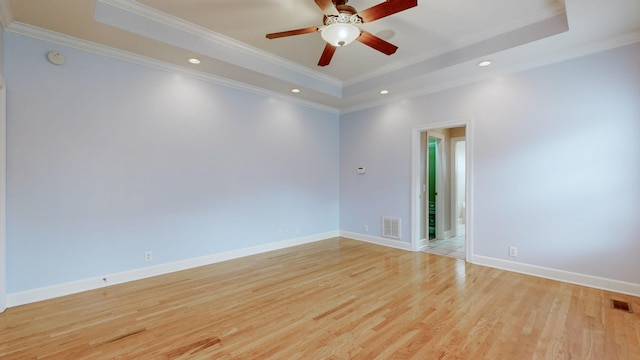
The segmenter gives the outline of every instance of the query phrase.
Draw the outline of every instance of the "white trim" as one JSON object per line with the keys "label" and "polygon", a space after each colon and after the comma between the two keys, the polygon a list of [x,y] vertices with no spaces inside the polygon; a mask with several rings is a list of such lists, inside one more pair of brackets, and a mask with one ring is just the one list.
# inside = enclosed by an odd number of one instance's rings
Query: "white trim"
{"label": "white trim", "polygon": [[212,264],[253,255],[333,238],[339,236],[337,231],[323,233],[266,244],[188,259],[117,273],[70,282],[9,294],[7,298],[7,307],[13,307],[54,298],[67,295],[101,288],[109,286],[166,274],[174,272]]}
{"label": "white trim", "polygon": [[267,52],[206,28],[184,20],[183,19],[160,11],[152,7],[128,0],[97,0],[98,2],[115,7],[133,14],[144,17],[155,22],[163,24],[207,40],[216,44],[237,50],[250,56],[274,63],[313,78],[319,81],[328,83],[332,86],[342,87],[343,82],[338,79],[294,62]]}
{"label": "white trim", "polygon": [[559,15],[566,14],[566,10],[564,4],[557,3],[547,8],[542,10],[493,27],[485,31],[472,34],[468,36],[448,41],[446,45],[428,52],[403,61],[398,61],[344,81],[344,86],[350,86],[358,83],[376,78],[428,60],[435,57],[464,48],[509,32],[515,31],[526,26],[530,26],[543,21],[548,20]]}
{"label": "white trim", "polygon": [[339,109],[327,106],[314,102],[301,99],[297,97],[284,95],[280,93],[208,73],[199,71],[118,49],[58,33],[31,25],[19,22],[15,22],[6,30],[11,32],[73,48],[83,51],[112,58],[147,67],[204,81],[218,85],[276,99],[335,114],[339,114]]}
{"label": "white trim", "polygon": [[[13,32],[98,54],[137,64],[203,80],[216,84],[257,94],[271,97],[328,112],[342,115],[375,107],[396,103],[400,101],[427,95],[493,78],[523,71],[580,57],[640,42],[640,31],[632,32],[599,42],[571,49],[539,59],[490,72],[481,72],[475,75],[454,79],[425,86],[413,91],[399,92],[393,96],[380,98],[372,101],[339,108],[325,105],[291,96],[287,96],[275,91],[265,89],[237,81],[175,65],[103,45],[76,38],[15,21],[12,19],[10,24],[6,27],[7,31]],[[7,15],[2,13],[4,3],[8,4],[8,0],[0,0],[0,16]]]}
{"label": "white trim", "polygon": [[[410,238],[412,251],[420,251],[423,245],[421,242],[421,222],[420,218],[423,214],[421,198],[420,197],[422,193],[421,174],[421,136],[421,131],[414,128],[411,134],[411,147],[412,151],[411,162],[412,167],[411,176],[411,207],[410,211],[411,215],[410,226]],[[425,235],[428,237],[428,230]]]}
{"label": "white trim", "polygon": [[640,284],[636,284],[622,281],[577,273],[561,270],[522,263],[477,255],[473,255],[471,263],[475,264],[518,273],[549,279],[608,291],[640,297]]}
{"label": "white trim", "polygon": [[418,252],[421,248],[420,228],[422,212],[420,208],[420,200],[419,196],[421,187],[420,180],[421,167],[420,160],[420,135],[422,132],[464,126],[466,127],[465,134],[467,147],[466,150],[466,211],[465,215],[466,219],[465,225],[466,261],[470,261],[470,256],[473,252],[472,223],[473,216],[472,211],[473,206],[472,199],[472,169],[473,165],[472,160],[472,118],[460,120],[455,120],[438,123],[425,124],[418,126],[412,128],[411,161],[412,165],[411,174],[411,249]]}
{"label": "white trim", "polygon": [[443,82],[439,82],[432,84],[428,84],[416,90],[398,93],[393,96],[385,97],[369,102],[362,103],[340,109],[340,114],[346,114],[385,105],[393,104],[401,101],[415,98],[478,82],[495,78],[565,61],[616,48],[632,44],[640,41],[640,30],[600,42],[562,51],[549,56],[489,72],[482,72],[469,76],[453,79]]}
{"label": "white trim", "polygon": [[[267,75],[289,81],[301,81],[307,86],[329,95],[341,97],[343,84],[341,80],[286,59],[269,53],[206,28],[148,6],[129,0],[97,0],[93,20],[182,48],[193,51]],[[179,40],[170,40],[174,38]]]}
{"label": "white trim", "polygon": [[375,244],[384,246],[403,250],[412,251],[412,244],[407,242],[378,237],[345,231],[340,231],[339,236],[356,240]]}
{"label": "white trim", "polygon": [[12,9],[9,0],[0,0],[0,25],[1,25],[3,29],[7,29],[13,22],[14,21],[14,17]]}
{"label": "white trim", "polygon": [[0,74],[0,312],[2,312],[7,308],[6,287],[6,273],[7,269],[6,244],[6,85],[4,77]]}
{"label": "white trim", "polygon": [[473,141],[474,137],[473,130],[474,128],[472,119],[470,119],[466,125],[465,134],[466,147],[465,150],[465,201],[466,205],[465,210],[465,237],[466,253],[465,260],[469,262],[471,261],[471,256],[473,253],[473,235],[472,233],[474,228],[472,211],[473,207],[473,183],[474,185],[473,176]]}
{"label": "white trim", "polygon": [[[109,286],[166,274],[266,252],[324,240],[339,236],[402,250],[412,251],[411,244],[404,242],[344,231],[333,231],[324,233],[220,253],[118,273],[50,286],[7,295],[7,307],[13,307],[45,300],[76,293],[102,288]],[[635,296],[640,296],[640,284],[631,283],[565,271],[482,256],[473,255],[470,262],[474,264],[575,284]]]}
{"label": "white trim", "polygon": [[427,248],[429,241],[427,238],[423,238],[421,239],[420,239],[417,246],[418,246],[418,250],[416,251],[422,251],[426,248]]}
{"label": "white trim", "polygon": [[[455,149],[458,142],[466,140],[466,128],[465,130],[465,136],[453,137],[450,138],[451,170],[451,182],[450,186],[451,190],[451,221],[452,227],[449,234],[453,237],[458,236],[457,229],[457,215],[456,207],[458,202],[457,189],[458,175],[456,170],[457,168],[456,150]],[[467,170],[465,162],[465,175]],[[466,183],[465,184],[465,197],[466,195]],[[465,154],[466,152],[466,142],[465,143]],[[466,153],[464,158],[466,159]],[[464,180],[466,181],[466,175]]]}

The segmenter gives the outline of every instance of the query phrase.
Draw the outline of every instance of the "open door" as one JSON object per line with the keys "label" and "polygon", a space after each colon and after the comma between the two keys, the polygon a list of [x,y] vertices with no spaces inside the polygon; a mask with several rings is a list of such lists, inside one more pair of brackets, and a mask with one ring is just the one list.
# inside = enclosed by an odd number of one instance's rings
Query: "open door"
{"label": "open door", "polygon": [[444,218],[442,198],[439,194],[442,194],[442,187],[444,183],[443,174],[443,148],[444,138],[441,134],[435,133],[427,132],[427,149],[425,169],[426,169],[426,182],[425,186],[426,192],[426,204],[425,219],[427,232],[426,236],[426,240],[439,239],[444,239]]}
{"label": "open door", "polygon": [[427,210],[426,215],[427,219],[428,239],[430,240],[436,238],[436,198],[437,194],[436,187],[436,182],[437,172],[436,168],[437,158],[437,138],[429,137],[427,156]]}

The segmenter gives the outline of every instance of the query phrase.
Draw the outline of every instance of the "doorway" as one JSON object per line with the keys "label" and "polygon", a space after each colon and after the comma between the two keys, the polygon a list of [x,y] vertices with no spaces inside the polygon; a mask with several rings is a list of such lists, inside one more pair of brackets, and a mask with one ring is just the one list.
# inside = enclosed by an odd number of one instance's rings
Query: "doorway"
{"label": "doorway", "polygon": [[412,233],[414,249],[466,260],[471,248],[468,228],[468,173],[467,138],[468,122],[452,126],[421,129],[414,129],[413,158],[413,172],[414,196],[412,214],[413,218],[417,223]]}
{"label": "doorway", "polygon": [[423,187],[427,189],[426,194],[426,210],[421,220],[426,222],[424,228],[428,229],[425,235],[427,240],[444,239],[445,237],[442,220],[444,219],[442,212],[442,204],[438,195],[443,193],[442,185],[445,179],[442,155],[445,155],[442,150],[442,145],[445,140],[441,133],[433,132],[425,132],[427,140],[425,159],[425,183]]}

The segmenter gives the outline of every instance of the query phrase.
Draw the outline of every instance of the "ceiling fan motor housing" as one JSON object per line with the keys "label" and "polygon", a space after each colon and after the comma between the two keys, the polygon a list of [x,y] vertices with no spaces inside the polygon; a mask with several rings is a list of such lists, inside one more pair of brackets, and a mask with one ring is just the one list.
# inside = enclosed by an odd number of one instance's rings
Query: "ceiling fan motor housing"
{"label": "ceiling fan motor housing", "polygon": [[341,13],[337,15],[325,15],[324,20],[324,25],[329,25],[338,23],[355,24],[362,24],[362,19],[358,15],[354,14],[349,14]]}
{"label": "ceiling fan motor housing", "polygon": [[356,14],[357,12],[357,11],[354,7],[347,5],[343,5],[345,4],[341,5],[336,5],[336,8],[340,14],[344,14],[342,13],[349,14]]}

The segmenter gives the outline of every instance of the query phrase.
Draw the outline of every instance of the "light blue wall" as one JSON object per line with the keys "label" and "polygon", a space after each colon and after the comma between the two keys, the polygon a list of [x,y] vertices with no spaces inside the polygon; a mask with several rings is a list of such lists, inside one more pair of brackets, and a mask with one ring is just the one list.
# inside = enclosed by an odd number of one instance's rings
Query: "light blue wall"
{"label": "light blue wall", "polygon": [[[7,32],[5,39],[8,90],[8,293],[16,292],[282,240],[338,230],[339,119],[336,115],[65,47]],[[46,52],[56,49],[63,52],[68,60],[64,66],[56,66],[46,61]],[[144,263],[144,252],[152,249],[154,262]],[[279,235],[286,228],[289,234]]]}
{"label": "light blue wall", "polygon": [[[362,224],[369,224],[369,235],[380,236],[381,216],[398,216],[402,218],[402,240],[410,243],[411,177],[411,128],[471,118],[473,166],[470,170],[473,178],[473,233],[474,254],[639,284],[640,221],[640,98],[640,43],[629,46],[425,96],[403,100],[394,104],[348,114],[341,117],[340,212],[340,229],[364,234]],[[518,246],[518,259],[507,257],[508,246]],[[356,166],[367,166],[366,175],[356,175]]]}
{"label": "light blue wall", "polygon": [[[342,116],[340,131],[340,198],[341,230],[375,236],[382,236],[381,216],[401,217],[401,239],[410,243],[410,230],[409,226],[411,193],[410,189],[411,163],[411,119],[417,116],[403,103],[397,103],[386,107],[366,110]],[[357,174],[356,169],[363,166],[367,169],[365,174]],[[364,225],[368,226],[369,231],[364,233]]]}
{"label": "light blue wall", "polygon": [[[640,284],[637,264],[640,203],[640,90],[640,45],[636,44],[574,60],[340,116],[92,54],[11,33],[5,33],[5,73],[8,85],[7,222],[8,289],[11,293],[282,240],[338,230],[363,233],[363,224],[370,225],[367,235],[380,236],[380,216],[402,217],[402,241],[410,242],[411,128],[451,120],[472,119],[474,254],[507,260],[507,246],[518,246],[520,262]],[[66,53],[67,65],[55,66],[46,61],[46,52],[55,49]],[[152,249],[155,261],[145,264],[143,254]],[[366,175],[355,174],[358,166],[367,166]],[[289,229],[289,235],[280,236],[281,229]]]}

